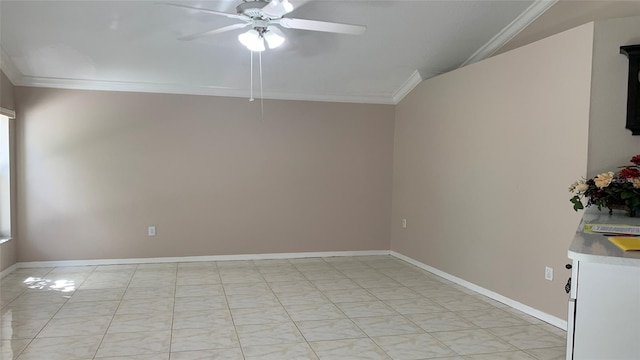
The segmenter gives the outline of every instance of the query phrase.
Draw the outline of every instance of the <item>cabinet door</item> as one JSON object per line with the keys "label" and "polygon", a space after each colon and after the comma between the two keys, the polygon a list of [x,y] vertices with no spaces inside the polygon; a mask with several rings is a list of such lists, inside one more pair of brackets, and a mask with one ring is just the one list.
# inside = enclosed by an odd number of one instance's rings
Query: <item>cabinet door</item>
{"label": "cabinet door", "polygon": [[576,304],[573,356],[575,360],[627,360],[640,359],[640,267],[614,265],[580,262]]}
{"label": "cabinet door", "polygon": [[575,308],[576,303],[575,299],[570,298],[568,304],[568,309],[567,332],[567,343],[566,356],[566,360],[573,360],[574,335]]}

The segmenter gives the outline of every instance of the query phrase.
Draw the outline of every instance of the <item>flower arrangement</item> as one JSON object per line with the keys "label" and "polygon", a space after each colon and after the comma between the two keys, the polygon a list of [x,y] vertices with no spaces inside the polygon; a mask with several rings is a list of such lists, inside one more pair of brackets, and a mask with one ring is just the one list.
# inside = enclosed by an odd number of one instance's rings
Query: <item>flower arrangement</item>
{"label": "flower arrangement", "polygon": [[574,210],[584,209],[582,198],[587,200],[586,206],[596,205],[600,211],[603,207],[608,209],[611,215],[613,209],[621,209],[626,210],[629,216],[635,216],[640,214],[640,155],[635,155],[630,161],[633,165],[621,166],[619,172],[608,172],[599,174],[593,178],[580,180],[570,185],[569,191],[575,194],[570,200],[573,205]]}

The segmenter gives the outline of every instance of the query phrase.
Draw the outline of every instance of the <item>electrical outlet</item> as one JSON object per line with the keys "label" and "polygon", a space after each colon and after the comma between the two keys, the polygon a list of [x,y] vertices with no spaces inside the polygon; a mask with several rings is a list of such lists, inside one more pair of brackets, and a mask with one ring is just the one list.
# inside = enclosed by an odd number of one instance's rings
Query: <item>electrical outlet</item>
{"label": "electrical outlet", "polygon": [[148,236],[156,236],[156,227],[154,226],[149,226],[148,229]]}
{"label": "electrical outlet", "polygon": [[407,226],[407,221],[406,219],[402,219],[402,228],[406,228]]}
{"label": "electrical outlet", "polygon": [[553,280],[553,268],[549,267],[545,267],[545,279],[551,281]]}

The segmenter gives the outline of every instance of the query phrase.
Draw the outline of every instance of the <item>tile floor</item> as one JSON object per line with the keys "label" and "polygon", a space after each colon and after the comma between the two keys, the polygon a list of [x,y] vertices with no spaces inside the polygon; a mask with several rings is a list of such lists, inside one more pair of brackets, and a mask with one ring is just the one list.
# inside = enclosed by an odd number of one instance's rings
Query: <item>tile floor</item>
{"label": "tile floor", "polygon": [[332,360],[364,359],[368,360],[471,359],[475,360],[564,359],[565,332],[552,326],[390,256],[368,256],[249,261],[205,262],[19,269],[2,279],[0,290],[2,359],[37,360],[87,360],[91,359],[120,360],[272,359],[283,360],[309,359]]}

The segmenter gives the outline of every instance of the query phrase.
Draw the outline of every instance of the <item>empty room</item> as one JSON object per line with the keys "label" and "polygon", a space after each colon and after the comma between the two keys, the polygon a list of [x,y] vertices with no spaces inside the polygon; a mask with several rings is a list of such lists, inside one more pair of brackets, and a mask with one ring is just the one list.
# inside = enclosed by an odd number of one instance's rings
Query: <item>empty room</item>
{"label": "empty room", "polygon": [[0,0],[0,358],[26,360],[265,360],[395,360],[640,359],[640,243],[640,172],[640,1],[508,0],[402,0],[34,1]]}

